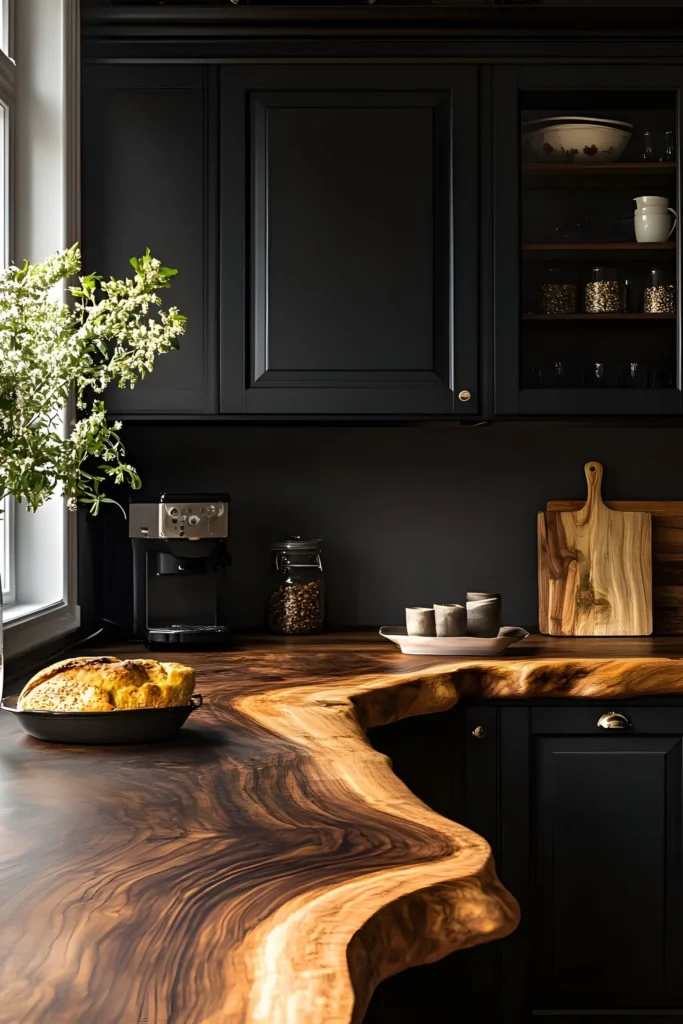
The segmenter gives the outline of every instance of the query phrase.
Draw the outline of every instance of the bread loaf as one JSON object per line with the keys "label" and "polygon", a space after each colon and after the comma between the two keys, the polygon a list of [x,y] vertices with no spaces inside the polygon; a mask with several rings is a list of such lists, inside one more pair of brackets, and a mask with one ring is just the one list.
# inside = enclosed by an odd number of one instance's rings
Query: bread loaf
{"label": "bread loaf", "polygon": [[18,710],[67,711],[108,711],[128,709],[178,706],[187,705],[195,687],[194,670],[180,664],[159,662],[149,659],[121,660],[114,657],[80,657],[59,662],[37,673],[24,687],[18,701]]}

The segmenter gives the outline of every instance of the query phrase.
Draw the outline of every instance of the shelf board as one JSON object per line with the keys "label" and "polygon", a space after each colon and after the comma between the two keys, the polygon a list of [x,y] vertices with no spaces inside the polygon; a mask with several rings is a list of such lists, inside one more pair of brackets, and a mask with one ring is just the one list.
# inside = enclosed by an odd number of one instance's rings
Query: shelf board
{"label": "shelf board", "polygon": [[522,245],[522,250],[532,252],[551,251],[584,252],[607,251],[640,252],[646,253],[654,251],[676,251],[676,242],[668,241],[660,243],[646,243],[630,242],[626,243],[614,242],[588,243],[589,242],[574,243],[526,243]]}
{"label": "shelf board", "polygon": [[536,174],[575,174],[626,175],[631,176],[671,174],[675,173],[677,164],[670,162],[629,162],[606,164],[539,163],[522,163],[521,168],[523,173]]}
{"label": "shelf board", "polygon": [[676,321],[676,314],[663,313],[659,314],[631,313],[597,313],[557,314],[557,315],[537,313],[538,314],[524,314],[521,319],[526,322],[545,323],[583,321],[629,321],[641,323],[651,321]]}

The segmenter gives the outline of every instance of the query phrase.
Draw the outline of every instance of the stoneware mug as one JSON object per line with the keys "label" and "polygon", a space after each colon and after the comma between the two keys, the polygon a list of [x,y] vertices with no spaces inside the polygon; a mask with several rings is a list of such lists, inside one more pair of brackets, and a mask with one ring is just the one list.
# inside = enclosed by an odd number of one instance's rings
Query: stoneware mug
{"label": "stoneware mug", "polygon": [[635,235],[638,243],[659,243],[667,241],[675,229],[677,221],[676,211],[672,207],[647,206],[636,210],[634,216]]}
{"label": "stoneware mug", "polygon": [[478,592],[468,592],[466,604],[467,635],[477,637],[498,637],[501,626],[501,595]]}
{"label": "stoneware mug", "polygon": [[436,634],[435,623],[435,615],[434,608],[423,607],[419,606],[406,607],[406,626],[408,635],[413,636],[425,636],[434,637]]}
{"label": "stoneware mug", "polygon": [[450,604],[434,604],[434,610],[435,618],[436,636],[441,637],[458,637],[466,635],[466,611],[465,606],[455,603]]}

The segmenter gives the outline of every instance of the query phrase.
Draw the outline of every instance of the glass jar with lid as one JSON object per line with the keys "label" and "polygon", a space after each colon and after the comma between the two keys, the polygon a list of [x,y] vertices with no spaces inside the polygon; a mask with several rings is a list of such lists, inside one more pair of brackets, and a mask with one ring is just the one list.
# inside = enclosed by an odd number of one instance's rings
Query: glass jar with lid
{"label": "glass jar with lid", "polygon": [[643,298],[643,312],[647,314],[672,315],[676,313],[676,293],[675,286],[671,281],[671,275],[662,267],[652,267],[649,272]]}
{"label": "glass jar with lid", "polygon": [[319,633],[323,631],[325,612],[325,594],[320,539],[305,540],[295,536],[271,544],[272,572],[272,582],[268,605],[268,627],[271,632],[284,635]]}
{"label": "glass jar with lid", "polygon": [[550,315],[575,314],[578,312],[578,273],[572,266],[548,267],[541,284],[540,301],[540,310],[543,314]]}
{"label": "glass jar with lid", "polygon": [[624,292],[616,268],[598,266],[591,269],[590,280],[585,284],[584,296],[585,312],[593,314],[600,313],[623,313]]}

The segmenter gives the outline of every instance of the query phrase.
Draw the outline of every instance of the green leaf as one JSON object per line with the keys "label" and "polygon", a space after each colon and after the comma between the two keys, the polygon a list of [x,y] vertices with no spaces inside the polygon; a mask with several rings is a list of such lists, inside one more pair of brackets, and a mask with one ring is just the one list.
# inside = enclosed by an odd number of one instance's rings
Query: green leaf
{"label": "green leaf", "polygon": [[[129,262],[137,274],[135,280],[105,280],[97,273],[81,275],[80,250],[75,246],[34,265],[27,263],[0,272],[0,310],[5,316],[0,337],[0,489],[23,500],[26,508],[35,512],[55,491],[83,503],[96,515],[103,501],[113,501],[105,491],[113,484],[126,484],[137,491],[142,484],[134,468],[125,461],[125,450],[116,430],[109,424],[103,396],[109,386],[132,387],[154,368],[156,357],[178,346],[178,335],[183,333],[185,320],[175,307],[166,308],[156,290],[169,288],[177,272],[154,261],[149,248]],[[75,394],[79,420],[65,438],[57,428],[69,391]],[[69,305],[54,301],[51,289],[61,280],[68,282]]]}

